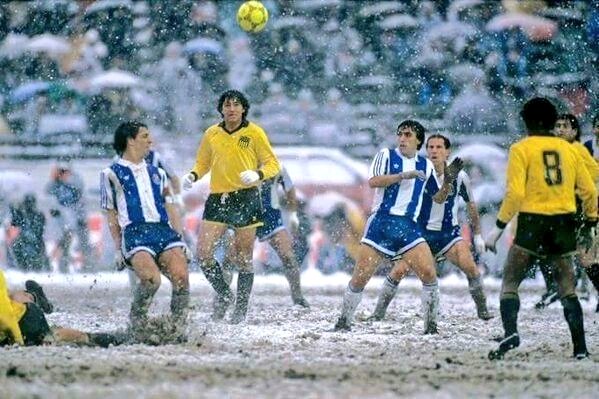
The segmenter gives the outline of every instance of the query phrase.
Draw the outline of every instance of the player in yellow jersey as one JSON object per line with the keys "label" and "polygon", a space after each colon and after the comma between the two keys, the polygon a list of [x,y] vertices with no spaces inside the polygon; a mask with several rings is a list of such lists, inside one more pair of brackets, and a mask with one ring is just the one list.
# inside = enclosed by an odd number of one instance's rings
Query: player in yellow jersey
{"label": "player in yellow jersey", "polygon": [[52,313],[52,305],[46,296],[41,286],[32,280],[26,281],[25,286],[26,290],[9,292],[4,273],[0,269],[0,346],[11,345],[23,345],[30,346],[57,343],[66,343],[89,346],[100,346],[105,347],[125,343],[128,338],[125,334],[102,333],[88,333],[68,328],[58,327],[50,327],[43,313]]}
{"label": "player in yellow jersey", "polygon": [[280,172],[280,165],[262,128],[246,119],[251,104],[240,91],[230,90],[223,93],[219,99],[217,109],[223,118],[222,122],[207,129],[203,135],[193,169],[182,178],[183,189],[190,189],[193,183],[209,172],[211,173],[210,186],[210,194],[206,202],[198,239],[198,261],[206,277],[218,294],[218,301],[213,314],[213,319],[220,320],[224,318],[227,309],[233,301],[234,297],[214,256],[215,246],[230,227],[235,230],[233,246],[234,261],[240,272],[238,276],[236,305],[231,319],[231,323],[239,323],[245,319],[254,277],[252,263],[253,248],[257,227],[263,225],[261,200],[258,187],[262,180],[272,178]]}
{"label": "player in yellow jersey", "polygon": [[489,360],[502,359],[507,351],[519,346],[520,340],[517,328],[517,317],[520,305],[518,288],[535,259],[540,258],[549,263],[553,270],[565,316],[572,336],[574,355],[577,359],[588,357],[586,345],[582,310],[575,292],[575,279],[572,266],[572,256],[577,250],[575,189],[581,199],[585,220],[583,236],[592,237],[597,218],[597,191],[589,173],[582,163],[574,146],[551,133],[558,115],[552,103],[545,98],[534,98],[526,103],[520,113],[526,125],[528,136],[511,146],[508,160],[506,193],[497,217],[496,224],[486,239],[486,247],[494,252],[496,243],[508,222],[518,213],[518,225],[514,242],[509,251],[504,270],[500,300],[500,310],[505,336],[498,348],[489,353]]}
{"label": "player in yellow jersey", "polygon": [[[580,156],[580,159],[588,170],[596,186],[599,184],[599,165],[584,145],[580,141],[581,132],[579,123],[576,117],[571,114],[559,114],[554,130],[557,136],[565,139],[571,143],[576,149]],[[599,292],[599,265],[595,258],[597,251],[597,241],[594,239],[592,250],[586,251],[584,247],[584,243],[579,243],[578,254],[578,258],[581,266],[587,273],[596,290]],[[577,209],[579,226],[579,229],[583,227],[584,220],[581,209]],[[580,201],[577,194],[578,203]],[[580,237],[580,229],[578,234]]]}

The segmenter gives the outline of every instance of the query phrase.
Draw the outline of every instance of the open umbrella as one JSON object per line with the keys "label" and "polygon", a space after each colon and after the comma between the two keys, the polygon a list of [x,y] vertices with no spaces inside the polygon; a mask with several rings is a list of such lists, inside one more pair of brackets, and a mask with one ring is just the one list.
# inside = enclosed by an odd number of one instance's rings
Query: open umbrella
{"label": "open umbrella", "polygon": [[93,2],[90,6],[86,8],[85,12],[86,16],[94,14],[98,12],[105,11],[118,8],[125,8],[131,10],[133,9],[133,3],[129,0],[100,0]]}
{"label": "open umbrella", "polygon": [[24,84],[18,87],[11,92],[9,96],[9,101],[14,104],[26,101],[35,96],[43,93],[47,92],[50,87],[50,82],[46,81],[32,81]]}
{"label": "open umbrella", "polygon": [[371,17],[382,16],[396,13],[400,13],[406,11],[406,6],[402,2],[398,1],[382,1],[376,3],[365,5],[359,12],[359,16],[365,18]]}
{"label": "open umbrella", "polygon": [[492,32],[518,28],[525,32],[529,39],[536,41],[545,41],[550,39],[557,33],[557,24],[552,20],[531,14],[519,13],[512,12],[514,13],[506,13],[498,15],[493,18],[487,23],[486,28],[487,30]]}
{"label": "open umbrella", "polygon": [[221,55],[223,52],[223,47],[222,43],[214,39],[203,37],[198,37],[198,38],[191,40],[185,44],[184,49],[185,54],[206,53],[212,53],[216,55]]}
{"label": "open umbrella", "polygon": [[109,88],[129,88],[137,86],[141,84],[141,80],[137,77],[129,72],[116,69],[113,69],[94,76],[89,82],[92,89],[99,90]]}
{"label": "open umbrella", "polygon": [[65,54],[69,52],[71,48],[70,43],[65,39],[59,36],[54,35],[50,34],[43,34],[32,37],[25,47],[28,51],[36,53],[45,53],[51,56],[59,56]]}
{"label": "open umbrella", "polygon": [[412,15],[401,13],[403,14],[393,14],[386,17],[378,23],[379,27],[384,30],[389,30],[406,29],[417,28],[419,25],[418,21]]}
{"label": "open umbrella", "polygon": [[301,28],[305,27],[308,23],[307,19],[303,17],[282,17],[275,20],[271,28],[276,30],[289,28]]}
{"label": "open umbrella", "polygon": [[438,24],[433,27],[426,32],[424,36],[424,40],[428,42],[429,41],[438,39],[443,38],[450,40],[459,37],[467,37],[477,34],[477,29],[473,25],[466,23],[458,21],[451,21]]}

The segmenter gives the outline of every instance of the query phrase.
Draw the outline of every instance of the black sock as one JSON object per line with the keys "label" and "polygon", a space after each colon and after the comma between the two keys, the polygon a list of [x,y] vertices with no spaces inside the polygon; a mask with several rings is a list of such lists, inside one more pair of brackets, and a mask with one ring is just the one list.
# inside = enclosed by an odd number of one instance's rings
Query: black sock
{"label": "black sock", "polygon": [[238,276],[237,289],[237,295],[236,304],[234,312],[235,314],[244,318],[247,313],[248,305],[251,292],[253,286],[254,274],[253,272],[239,272]]}
{"label": "black sock", "polygon": [[514,334],[518,334],[517,327],[517,320],[520,304],[519,297],[513,298],[505,298],[501,299],[500,304],[500,310],[501,316],[506,338]]}
{"label": "black sock", "polygon": [[571,333],[574,350],[574,354],[583,354],[587,352],[584,327],[583,316],[582,310],[578,298],[574,296],[575,297],[568,297],[561,300],[565,317]]}
{"label": "black sock", "polygon": [[213,259],[213,260],[206,262],[201,262],[200,266],[205,276],[219,296],[227,297],[231,295],[231,291],[229,286],[226,282],[221,268],[217,261]]}
{"label": "black sock", "polygon": [[590,281],[591,281],[598,293],[599,291],[599,265],[598,263],[594,263],[589,267],[585,269]]}

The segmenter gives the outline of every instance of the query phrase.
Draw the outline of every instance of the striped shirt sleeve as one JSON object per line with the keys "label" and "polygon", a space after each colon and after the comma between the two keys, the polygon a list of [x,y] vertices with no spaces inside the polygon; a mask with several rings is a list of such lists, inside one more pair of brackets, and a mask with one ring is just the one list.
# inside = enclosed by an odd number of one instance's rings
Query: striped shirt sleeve
{"label": "striped shirt sleeve", "polygon": [[110,169],[105,169],[101,172],[100,179],[100,191],[101,209],[110,210],[115,208],[115,197],[114,199],[115,192],[113,183],[110,179]]}
{"label": "striped shirt sleeve", "polygon": [[384,175],[389,173],[389,149],[383,149],[375,156],[371,164],[369,172],[369,178],[377,176]]}

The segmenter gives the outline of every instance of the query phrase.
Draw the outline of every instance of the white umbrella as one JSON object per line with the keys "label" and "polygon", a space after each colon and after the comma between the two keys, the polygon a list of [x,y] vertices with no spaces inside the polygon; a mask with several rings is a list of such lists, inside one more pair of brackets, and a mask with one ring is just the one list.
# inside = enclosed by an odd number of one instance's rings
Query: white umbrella
{"label": "white umbrella", "polygon": [[405,28],[415,28],[419,26],[418,20],[412,16],[408,14],[394,14],[385,18],[378,23],[379,27],[384,30],[391,30]]}
{"label": "white umbrella", "polygon": [[43,35],[33,36],[29,42],[26,46],[26,50],[36,53],[42,52],[52,56],[59,56],[65,54],[69,52],[71,48],[70,43],[65,39],[59,36],[54,35],[50,34],[41,34]]}
{"label": "white umbrella", "polygon": [[282,17],[277,19],[274,22],[272,26],[273,29],[279,29],[299,27],[301,28],[307,26],[308,22],[307,18],[301,17]]}
{"label": "white umbrella", "polygon": [[222,43],[214,39],[204,37],[200,37],[190,41],[185,44],[184,49],[185,53],[189,54],[200,53],[212,53],[218,55],[223,54],[223,48]]}
{"label": "white umbrella", "polygon": [[543,41],[551,39],[557,32],[558,28],[557,23],[549,19],[531,14],[519,13],[512,12],[514,13],[506,13],[498,15],[493,18],[487,23],[486,28],[489,31],[499,31],[516,28],[522,29],[532,41]]}
{"label": "white umbrella", "polygon": [[85,12],[86,16],[97,12],[104,11],[116,8],[126,8],[131,10],[134,4],[129,0],[100,0],[93,2],[90,6],[86,8]]}
{"label": "white umbrella", "polygon": [[368,17],[384,15],[402,12],[406,10],[406,6],[399,1],[382,1],[376,3],[367,5],[362,8],[358,14],[362,17]]}
{"label": "white umbrella", "polygon": [[98,90],[108,88],[129,88],[137,86],[141,84],[141,80],[133,74],[121,70],[113,69],[94,76],[90,81],[90,88]]}

